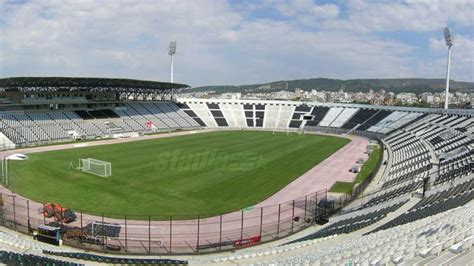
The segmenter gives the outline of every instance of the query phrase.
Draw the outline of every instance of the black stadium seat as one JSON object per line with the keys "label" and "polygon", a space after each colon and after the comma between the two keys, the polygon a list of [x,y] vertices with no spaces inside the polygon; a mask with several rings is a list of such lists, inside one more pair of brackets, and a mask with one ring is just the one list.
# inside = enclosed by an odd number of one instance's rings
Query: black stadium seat
{"label": "black stadium seat", "polygon": [[82,265],[80,264],[58,260],[41,256],[30,254],[23,254],[12,252],[0,251],[0,263],[8,265],[48,265],[67,266],[71,266]]}
{"label": "black stadium seat", "polygon": [[[188,261],[182,260],[165,259],[141,258],[132,258],[114,257],[104,256],[86,253],[76,252],[57,252],[43,250],[43,254],[66,257],[79,260],[89,261],[101,263],[112,264],[121,264],[144,265],[188,265]],[[75,265],[73,264],[64,264],[67,265]]]}

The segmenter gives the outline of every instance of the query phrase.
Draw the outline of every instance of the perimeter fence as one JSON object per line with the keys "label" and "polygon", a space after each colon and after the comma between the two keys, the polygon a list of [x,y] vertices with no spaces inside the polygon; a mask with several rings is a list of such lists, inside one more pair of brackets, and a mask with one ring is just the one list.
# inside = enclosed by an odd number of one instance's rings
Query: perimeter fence
{"label": "perimeter fence", "polygon": [[259,207],[252,207],[239,211],[210,217],[178,215],[174,216],[154,215],[141,215],[98,213],[78,210],[74,210],[76,217],[75,221],[66,224],[60,215],[65,210],[59,210],[57,215],[47,219],[44,214],[44,205],[13,194],[2,193],[0,224],[23,233],[32,235],[38,226],[46,224],[61,228],[63,243],[83,249],[107,252],[123,252],[137,254],[158,254],[173,253],[182,254],[202,252],[213,252],[241,248],[285,237],[310,226],[317,222],[326,220],[334,210],[334,200],[328,199],[327,191],[323,190],[278,205]]}

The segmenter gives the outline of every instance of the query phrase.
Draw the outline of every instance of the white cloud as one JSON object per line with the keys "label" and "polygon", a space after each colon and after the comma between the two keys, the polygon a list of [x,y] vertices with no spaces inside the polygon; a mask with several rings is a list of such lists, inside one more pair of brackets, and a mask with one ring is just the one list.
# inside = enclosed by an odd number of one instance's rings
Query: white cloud
{"label": "white cloud", "polygon": [[316,4],[313,0],[271,0],[267,2],[267,7],[272,7],[278,10],[282,14],[286,16],[308,16],[312,17],[316,19],[324,19],[337,17],[339,14],[339,7],[334,4],[326,4],[320,5]]}
{"label": "white cloud", "polygon": [[435,30],[442,28],[451,23],[463,26],[472,27],[474,24],[474,1],[468,0],[454,0],[450,1],[442,0],[420,1],[379,1],[357,0],[350,0],[348,3],[348,18],[340,18],[326,21],[324,26],[333,29],[357,31],[383,31],[381,32],[404,30],[421,32]]}
{"label": "white cloud", "polygon": [[[342,17],[342,7],[335,4],[322,4],[309,0],[265,0],[261,2],[246,2],[239,8],[226,1],[203,0],[193,1],[164,0],[122,1],[107,1],[85,0],[81,1],[37,0],[18,5],[0,4],[0,70],[2,76],[55,75],[122,77],[161,80],[169,80],[169,58],[167,54],[168,41],[178,40],[175,70],[176,80],[194,85],[217,84],[239,84],[297,78],[325,77],[344,78],[423,77],[428,76],[443,77],[444,66],[439,63],[444,56],[443,43],[439,43],[440,39],[433,38],[429,40],[427,49],[434,55],[433,60],[417,58],[417,52],[425,47],[415,47],[400,40],[388,40],[378,36],[379,32],[407,29],[413,31],[440,30],[448,20],[463,26],[472,24],[472,18],[465,15],[472,4],[453,3],[446,12],[440,12],[441,1],[432,5],[425,2],[404,3],[352,1],[345,7],[349,13],[348,17]],[[453,52],[453,78],[472,81],[473,38],[465,36],[458,36]],[[246,12],[265,12],[268,8],[278,11],[284,18],[250,15]],[[459,12],[456,17],[451,17],[454,12]]]}

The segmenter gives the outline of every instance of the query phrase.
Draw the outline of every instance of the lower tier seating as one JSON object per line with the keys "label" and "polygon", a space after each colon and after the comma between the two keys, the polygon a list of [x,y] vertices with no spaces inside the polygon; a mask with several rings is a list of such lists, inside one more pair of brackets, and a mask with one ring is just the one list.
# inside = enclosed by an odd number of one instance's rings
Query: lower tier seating
{"label": "lower tier seating", "polygon": [[82,265],[74,263],[58,260],[42,256],[35,255],[29,254],[23,254],[12,252],[0,251],[0,263],[8,265],[16,266],[25,265],[34,265],[41,266],[45,265],[66,266],[71,266]]}
{"label": "lower tier seating", "polygon": [[125,108],[118,108],[116,111],[108,109],[90,110],[60,111],[30,112],[16,112],[0,113],[0,131],[10,140],[14,143],[20,146],[25,146],[35,144],[44,144],[58,142],[71,141],[80,138],[95,138],[111,136],[112,134],[133,132],[144,133],[159,130],[192,129],[201,127],[199,123],[177,107],[174,103],[168,102],[157,102],[159,103],[150,102],[146,103],[136,102],[125,103]]}
{"label": "lower tier seating", "polygon": [[293,241],[289,243],[291,243],[313,239],[327,237],[333,235],[346,234],[360,229],[368,226],[384,218],[387,214],[396,210],[402,206],[406,203],[406,201],[402,201],[391,206],[383,208],[367,213],[361,215],[357,215],[357,213],[352,217],[335,222],[324,228],[320,230],[315,233]]}
{"label": "lower tier seating", "polygon": [[452,188],[437,193],[425,198],[419,202],[408,211],[387,223],[374,230],[373,232],[390,228],[396,226],[412,222],[438,213],[464,205],[474,199],[474,180],[470,180],[472,181],[460,184]]}
{"label": "lower tier seating", "polygon": [[129,265],[127,264],[136,265],[188,265],[188,261],[181,260],[165,259],[158,259],[136,258],[130,258],[116,257],[102,256],[93,254],[77,252],[60,252],[46,251],[45,249],[44,254],[72,258],[78,260],[95,262],[99,263],[114,264],[122,264]]}
{"label": "lower tier seating", "polygon": [[[413,265],[421,260],[426,259],[433,261],[432,265],[448,265],[457,254],[463,257],[470,250],[474,242],[474,229],[473,225],[474,201],[465,205],[405,224],[378,231],[370,234],[353,236],[347,235],[313,239],[275,247],[264,247],[248,251],[240,251],[230,254],[219,254],[196,262],[202,264],[221,263],[245,265],[386,265]],[[470,260],[466,260],[461,266],[468,264]],[[444,260],[442,255],[448,255]]]}

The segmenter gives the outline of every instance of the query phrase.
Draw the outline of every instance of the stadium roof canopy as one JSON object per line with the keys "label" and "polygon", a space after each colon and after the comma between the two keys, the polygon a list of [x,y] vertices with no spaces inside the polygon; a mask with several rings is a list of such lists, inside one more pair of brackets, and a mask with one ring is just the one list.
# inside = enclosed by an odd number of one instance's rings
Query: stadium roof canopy
{"label": "stadium roof canopy", "polygon": [[134,93],[158,93],[166,91],[183,89],[190,86],[184,84],[163,82],[138,80],[132,79],[104,78],[72,77],[13,77],[0,79],[0,91],[21,91],[25,92],[48,91],[87,91],[104,92],[109,91],[113,92]]}

